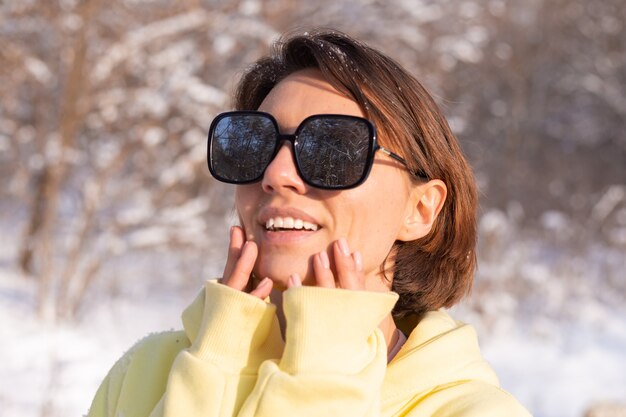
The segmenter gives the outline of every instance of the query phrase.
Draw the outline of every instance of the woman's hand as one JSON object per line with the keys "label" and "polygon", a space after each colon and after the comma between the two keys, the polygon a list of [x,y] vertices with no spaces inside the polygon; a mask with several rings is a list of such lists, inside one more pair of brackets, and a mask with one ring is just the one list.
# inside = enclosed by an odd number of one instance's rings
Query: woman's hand
{"label": "woman's hand", "polygon": [[[219,282],[232,288],[241,291],[246,291],[251,284],[250,280],[255,262],[258,255],[258,249],[255,242],[245,240],[245,234],[242,228],[238,226],[232,226],[230,233],[230,240],[226,265],[222,277],[223,277]],[[256,288],[248,293],[261,299],[268,297],[273,287],[273,283],[270,279],[266,277],[258,284]]]}
{"label": "woman's hand", "polygon": [[[343,238],[333,242],[332,248],[337,278],[331,269],[328,254],[324,251],[315,254],[313,258],[313,268],[317,286],[328,288],[339,288],[355,290],[365,290],[365,276],[363,270],[363,262],[360,252],[356,251],[351,253],[346,240]],[[288,284],[288,288],[301,285],[301,277],[296,273],[289,278]]]}
{"label": "woman's hand", "polygon": [[[353,290],[366,290],[362,256],[359,251],[351,252],[346,240],[342,238],[334,242],[332,246],[335,268],[337,280],[330,266],[330,261],[327,253],[324,251],[317,253],[313,258],[313,267],[317,286],[328,288],[339,288]],[[391,314],[388,314],[378,327],[382,332],[389,351],[395,344],[397,340],[396,327],[395,323]],[[301,277],[295,272],[289,279],[288,284],[288,288],[301,286]]]}

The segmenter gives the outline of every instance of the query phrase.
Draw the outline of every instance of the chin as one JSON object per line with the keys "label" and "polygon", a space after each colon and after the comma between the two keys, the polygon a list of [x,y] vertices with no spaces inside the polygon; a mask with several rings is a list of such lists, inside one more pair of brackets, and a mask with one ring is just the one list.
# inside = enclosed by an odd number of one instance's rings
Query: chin
{"label": "chin", "polygon": [[312,262],[305,262],[301,265],[291,262],[274,259],[270,263],[260,258],[254,270],[255,275],[260,279],[268,277],[273,281],[275,290],[287,290],[287,285],[290,275],[297,272],[302,277],[304,285],[310,285],[310,283],[314,281]]}

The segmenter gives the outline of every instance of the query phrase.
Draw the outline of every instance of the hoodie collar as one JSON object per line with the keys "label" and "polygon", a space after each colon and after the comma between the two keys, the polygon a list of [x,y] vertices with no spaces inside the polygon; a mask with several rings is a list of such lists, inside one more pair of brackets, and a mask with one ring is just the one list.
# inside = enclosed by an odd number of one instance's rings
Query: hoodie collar
{"label": "hoodie collar", "polygon": [[[388,365],[382,389],[381,398],[383,408],[400,408],[418,393],[443,385],[461,381],[474,380],[482,381],[495,386],[499,386],[499,381],[491,368],[481,356],[476,333],[473,327],[454,320],[443,310],[427,312],[413,330],[400,350]],[[201,325],[205,301],[204,288],[182,314],[182,319],[185,332],[190,341],[195,340]]]}
{"label": "hoodie collar", "polygon": [[411,333],[403,347],[388,365],[382,391],[382,407],[402,406],[417,393],[442,385],[467,380],[479,380],[495,386],[499,385],[496,375],[480,354],[476,333],[473,327],[454,320],[445,312],[440,310],[427,313]]}

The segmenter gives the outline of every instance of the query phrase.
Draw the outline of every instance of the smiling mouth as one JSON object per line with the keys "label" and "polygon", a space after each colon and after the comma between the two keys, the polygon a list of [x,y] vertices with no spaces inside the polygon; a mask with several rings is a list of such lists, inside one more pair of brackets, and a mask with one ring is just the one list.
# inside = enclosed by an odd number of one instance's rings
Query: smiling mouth
{"label": "smiling mouth", "polygon": [[321,228],[321,226],[301,219],[290,217],[274,217],[267,220],[265,224],[265,229],[268,231],[291,231],[295,230],[312,231],[316,231]]}

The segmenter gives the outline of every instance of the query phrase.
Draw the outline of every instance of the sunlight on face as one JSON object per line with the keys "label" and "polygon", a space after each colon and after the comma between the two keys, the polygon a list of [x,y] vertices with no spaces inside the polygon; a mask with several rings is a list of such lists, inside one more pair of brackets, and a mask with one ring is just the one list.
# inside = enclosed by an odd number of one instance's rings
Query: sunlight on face
{"label": "sunlight on face", "polygon": [[[314,283],[311,259],[314,254],[325,250],[332,259],[331,243],[341,238],[346,238],[351,251],[359,250],[362,254],[367,286],[373,289],[385,290],[389,287],[381,281],[380,266],[385,260],[402,226],[409,201],[410,177],[402,165],[379,152],[368,178],[364,184],[352,189],[341,191],[322,190],[306,185],[297,174],[290,145],[284,145],[266,170],[261,182],[236,187],[236,207],[248,239],[256,241],[260,253],[255,266],[256,277],[270,277],[278,288],[285,288],[289,275],[296,272],[303,276],[305,285]],[[341,114],[365,117],[357,103],[343,95],[323,79],[319,71],[310,69],[297,72],[282,80],[267,96],[258,110],[270,113],[276,118],[282,133],[292,133],[306,117],[317,114]],[[318,230],[296,229],[277,232],[265,230],[267,221],[278,217],[292,223],[312,224]]]}

